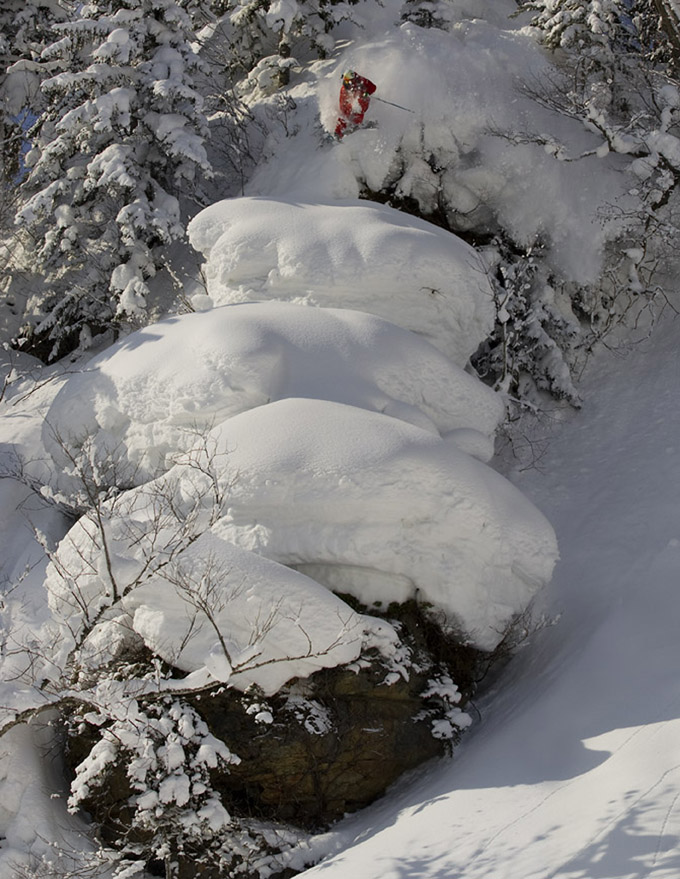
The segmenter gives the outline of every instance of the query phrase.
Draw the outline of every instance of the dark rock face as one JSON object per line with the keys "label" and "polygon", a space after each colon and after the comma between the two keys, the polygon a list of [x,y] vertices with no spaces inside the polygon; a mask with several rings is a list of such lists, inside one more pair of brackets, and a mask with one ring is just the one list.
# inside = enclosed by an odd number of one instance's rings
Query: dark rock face
{"label": "dark rock face", "polygon": [[[257,692],[240,693],[221,686],[182,698],[242,762],[211,772],[211,783],[231,817],[246,822],[253,819],[317,831],[348,813],[371,803],[405,772],[434,757],[447,754],[458,735],[454,725],[452,738],[437,736],[437,726],[451,717],[452,702],[431,687],[432,681],[455,681],[460,694],[459,707],[464,707],[489,663],[489,657],[458,642],[414,602],[391,607],[383,614],[398,626],[403,649],[399,672],[378,653],[367,655],[351,667],[321,670],[307,679],[290,681],[276,696],[265,699]],[[146,847],[145,834],[132,829],[131,789],[122,759],[107,767],[106,774],[84,805],[99,828],[101,838],[112,847],[136,846],[142,852]],[[72,725],[66,755],[72,771],[86,758],[102,731],[80,721]],[[198,865],[198,853],[186,850],[178,856],[181,879],[221,879],[224,871]]]}
{"label": "dark rock face", "polygon": [[293,824],[310,829],[320,827],[377,799],[402,773],[446,751],[446,744],[432,736],[429,719],[415,720],[424,707],[419,696],[427,682],[422,674],[413,674],[390,685],[383,683],[385,671],[371,669],[358,672],[336,669],[317,673],[307,682],[292,685],[270,702],[272,723],[262,723],[233,703],[245,701],[231,693],[193,703],[216,736],[226,741],[242,762],[215,782],[227,807],[235,812]]}
{"label": "dark rock face", "polygon": [[[450,753],[451,741],[432,736],[432,722],[445,714],[446,706],[437,700],[423,700],[423,694],[434,675],[443,671],[459,686],[462,707],[472,695],[490,657],[463,644],[444,632],[438,621],[414,601],[389,607],[384,616],[396,623],[410,659],[407,677],[390,674],[378,655],[367,659],[359,671],[340,668],[319,671],[306,681],[292,682],[264,706],[256,695],[227,692],[190,701],[215,735],[225,741],[242,762],[214,782],[231,813],[288,823],[308,829],[318,829],[374,801],[405,772],[432,758]],[[257,721],[262,706],[271,717],[271,723]],[[367,611],[353,602],[357,611]]]}

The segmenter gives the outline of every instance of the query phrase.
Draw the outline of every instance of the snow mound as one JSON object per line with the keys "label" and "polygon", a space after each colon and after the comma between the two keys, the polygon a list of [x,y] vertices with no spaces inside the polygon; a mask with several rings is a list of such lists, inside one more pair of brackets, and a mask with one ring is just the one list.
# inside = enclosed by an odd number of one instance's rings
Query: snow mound
{"label": "snow mound", "polygon": [[182,553],[170,583],[158,574],[130,593],[123,603],[132,618],[132,628],[142,637],[147,646],[172,665],[195,675],[207,671],[214,680],[228,681],[242,691],[256,683],[267,695],[278,691],[291,677],[305,678],[321,668],[350,663],[358,657],[365,642],[365,630],[376,628],[388,642],[397,638],[390,624],[356,614],[348,605],[308,577],[228,543],[209,531]]}
{"label": "snow mound", "polygon": [[[366,605],[418,598],[444,611],[450,624],[480,649],[494,649],[509,621],[549,579],[557,554],[554,531],[538,510],[502,476],[457,448],[452,440],[394,418],[337,402],[292,398],[264,405],[232,417],[212,430],[203,444],[160,478],[105,502],[98,515],[104,517],[108,553],[104,556],[94,514],[82,517],[61,543],[46,580],[51,609],[68,627],[57,649],[67,656],[70,638],[118,612],[118,596],[144,596],[146,620],[133,626],[167,656],[171,648],[161,646],[163,632],[172,640],[177,657],[182,651],[173,592],[178,582],[207,583],[201,571],[207,564],[218,583],[237,582],[246,590],[271,582],[250,608],[280,608],[283,616],[299,622],[299,613],[290,611],[289,595],[298,607],[300,591],[294,576],[277,569],[263,571],[258,555],[287,566],[298,566],[325,586],[352,593]],[[328,613],[337,620],[337,610],[321,607],[302,627],[306,638],[327,640]],[[211,645],[199,641],[189,664],[210,664]],[[111,629],[100,629],[94,652],[115,648]],[[239,630],[236,610],[230,608],[231,629]],[[248,552],[229,555],[228,544]]]}
{"label": "snow mound", "polygon": [[493,294],[482,263],[474,249],[448,231],[383,205],[355,200],[324,204],[304,204],[292,200],[250,197],[220,201],[200,212],[189,225],[190,242],[205,258],[208,293],[216,304],[272,299],[287,300],[371,312],[422,335],[456,363],[462,366],[492,329],[494,316]]}
{"label": "snow mound", "polygon": [[[292,677],[306,678],[318,669],[351,663],[367,646],[376,647],[387,656],[394,652],[398,637],[391,624],[355,613],[347,604],[312,578],[224,539],[210,523],[216,513],[196,474],[210,479],[207,462],[205,469],[181,472],[182,483],[170,477],[128,492],[101,507],[98,514],[84,515],[62,540],[46,571],[45,586],[53,616],[43,627],[43,639],[51,646],[32,668],[38,678],[59,679],[76,643],[83,668],[100,669],[143,642],[158,656],[190,676],[177,681],[179,689],[193,689],[219,681],[244,691],[254,683],[269,695],[276,692]],[[97,533],[99,516],[104,523],[103,532]],[[107,554],[103,552],[102,533],[106,535]],[[193,479],[195,494],[186,488]],[[224,482],[233,475],[225,471]]]}
{"label": "snow mound", "polygon": [[487,459],[493,451],[493,434],[504,412],[499,396],[449,361],[424,339],[374,316],[348,310],[322,309],[271,302],[229,306],[168,319],[129,336],[90,361],[82,372],[71,375],[49,409],[43,430],[43,443],[62,470],[68,465],[64,445],[70,450],[92,440],[98,461],[113,456],[136,485],[168,469],[177,453],[195,444],[197,435],[237,413],[290,396],[327,399],[385,413],[434,432],[456,431],[461,443]]}
{"label": "snow mound", "polygon": [[[213,431],[215,455],[221,462],[219,478],[227,493],[226,512],[213,527],[214,532],[227,541],[287,565],[300,566],[331,587],[352,592],[364,603],[400,601],[416,596],[435,605],[481,649],[494,649],[507,623],[549,579],[558,553],[553,529],[539,511],[500,474],[456,448],[453,442],[388,416],[336,403],[315,400],[287,399],[238,415]],[[183,479],[181,464],[167,475],[171,479]]]}

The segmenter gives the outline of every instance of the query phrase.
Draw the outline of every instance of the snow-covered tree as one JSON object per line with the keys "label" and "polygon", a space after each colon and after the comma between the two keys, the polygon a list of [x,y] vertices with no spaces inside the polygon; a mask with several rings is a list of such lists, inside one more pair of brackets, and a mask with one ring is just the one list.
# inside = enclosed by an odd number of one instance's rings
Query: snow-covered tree
{"label": "snow-covered tree", "polygon": [[450,23],[452,8],[449,0],[405,0],[401,13],[401,19],[425,28],[434,27],[446,30]]}
{"label": "snow-covered tree", "polygon": [[571,84],[568,89],[570,99],[577,104],[581,102],[599,112],[629,115],[639,109],[630,103],[634,98],[631,93],[639,88],[640,62],[643,56],[638,35],[632,21],[628,5],[620,0],[529,0],[521,6],[521,11],[533,11],[532,23],[540,32],[540,41],[552,51],[560,50],[570,70]]}
{"label": "snow-covered tree", "polygon": [[593,54],[601,50],[606,53],[612,50],[612,43],[621,26],[621,22],[625,9],[620,0],[530,0],[522,5],[522,9],[536,11],[532,24],[545,32],[544,43],[551,48],[561,48],[570,49],[575,47],[587,54]]}
{"label": "snow-covered tree", "polygon": [[53,40],[53,25],[67,17],[69,7],[54,0],[37,0],[31,3],[20,0],[7,0],[0,10],[0,147],[2,151],[1,173],[8,182],[15,179],[19,170],[19,158],[23,137],[23,128],[30,113],[36,113],[40,107],[39,85],[42,68],[38,60],[45,45]]}
{"label": "snow-covered tree", "polygon": [[114,809],[106,835],[118,838],[115,843],[128,854],[125,862],[117,867],[119,875],[131,870],[132,852],[138,855],[137,865],[140,874],[149,858],[164,862],[166,879],[173,879],[179,874],[181,861],[190,861],[196,869],[226,871],[236,858],[230,838],[234,831],[232,820],[212,786],[211,773],[239,762],[222,741],[211,734],[203,720],[191,706],[179,699],[168,696],[141,707],[134,699],[117,706],[112,700],[102,710],[75,717],[73,723],[86,724],[98,740],[77,768],[68,806],[72,812],[108,797],[112,770],[124,764],[128,798],[119,805],[120,815]]}
{"label": "snow-covered tree", "polygon": [[[525,83],[523,91],[544,109],[580,123],[594,143],[586,149],[570,150],[557,138],[531,132],[505,132],[505,136],[516,144],[536,142],[558,162],[615,161],[619,171],[628,176],[627,190],[601,210],[602,221],[618,231],[605,252],[600,283],[585,286],[561,283],[562,320],[547,333],[568,364],[572,359],[570,351],[587,352],[615,326],[648,309],[652,313],[667,302],[659,269],[677,250],[677,186],[680,181],[680,83],[673,73],[672,54],[660,50],[675,12],[664,2],[627,3],[620,0],[528,0],[519,10],[532,12],[531,24],[536,28],[540,42],[551,51],[556,73],[544,80]],[[540,301],[546,273],[541,272],[526,280],[520,300]],[[555,362],[554,356],[536,358],[528,371],[536,377],[536,365]],[[503,264],[504,278],[513,278],[517,269],[511,262]],[[524,351],[532,351],[536,337],[532,330],[525,339]],[[555,384],[548,371],[544,377],[553,390],[566,387],[562,381]],[[496,335],[504,340],[509,325],[499,321]],[[535,328],[537,313],[532,308],[532,320],[523,326]],[[508,300],[516,308],[520,301],[512,295]],[[488,367],[488,350],[480,354]],[[506,322],[508,309],[501,310]]]}
{"label": "snow-covered tree", "polygon": [[473,363],[480,377],[527,405],[540,407],[542,391],[556,398],[565,399],[575,406],[580,405],[579,395],[570,368],[575,348],[581,340],[581,329],[578,319],[571,309],[566,296],[552,287],[540,247],[522,250],[510,247],[507,241],[497,240],[494,247],[497,257],[492,275],[496,309],[495,328],[473,356]]}
{"label": "snow-covered tree", "polygon": [[278,69],[276,85],[286,84],[288,69],[295,63],[292,56],[302,61],[315,57],[325,58],[334,46],[333,30],[338,24],[352,19],[352,8],[359,0],[257,0],[215,0],[212,5],[216,16],[215,22],[206,28],[204,37],[210,44],[210,54],[213,59],[220,58],[230,77],[232,85],[248,77],[258,64],[269,59],[268,67],[276,65]]}
{"label": "snow-covered tree", "polygon": [[79,19],[58,25],[59,39],[41,53],[44,64],[57,63],[61,70],[41,84],[48,105],[31,134],[33,148],[26,159],[31,171],[24,187],[25,201],[16,219],[31,244],[31,257],[45,274],[49,285],[44,301],[36,302],[28,333],[30,347],[50,359],[78,347],[87,347],[92,336],[122,319],[144,320],[149,281],[162,263],[161,248],[184,235],[178,196],[209,168],[203,141],[207,133],[201,98],[191,83],[199,62],[192,40],[192,22],[187,10],[193,0],[104,0],[82,8]]}
{"label": "snow-covered tree", "polygon": [[630,15],[640,39],[640,48],[653,63],[667,66],[669,70],[676,73],[680,64],[680,22],[676,5],[668,0],[633,0],[630,6]]}

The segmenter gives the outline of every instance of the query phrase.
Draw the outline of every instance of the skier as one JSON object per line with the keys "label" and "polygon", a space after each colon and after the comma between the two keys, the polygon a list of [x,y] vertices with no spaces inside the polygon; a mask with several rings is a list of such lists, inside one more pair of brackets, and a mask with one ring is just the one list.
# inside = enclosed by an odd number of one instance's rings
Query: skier
{"label": "skier", "polygon": [[344,135],[362,123],[370,102],[370,97],[376,90],[377,86],[369,80],[350,70],[345,72],[342,77],[342,84],[339,99],[340,116],[338,117],[335,133],[336,140],[341,140]]}

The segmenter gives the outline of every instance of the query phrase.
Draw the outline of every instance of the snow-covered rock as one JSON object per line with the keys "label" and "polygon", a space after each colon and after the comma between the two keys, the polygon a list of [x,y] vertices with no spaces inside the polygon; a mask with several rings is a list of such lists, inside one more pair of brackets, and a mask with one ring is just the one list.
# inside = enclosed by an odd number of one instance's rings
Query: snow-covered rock
{"label": "snow-covered rock", "polygon": [[397,636],[389,624],[356,614],[347,604],[306,576],[236,546],[208,531],[182,553],[168,580],[161,572],[130,593],[122,602],[134,628],[151,650],[176,667],[191,673],[207,673],[242,690],[255,683],[267,694],[275,693],[292,677],[305,678],[321,668],[347,664],[358,657],[365,642],[365,631],[376,627],[387,644]]}
{"label": "snow-covered rock", "polygon": [[[345,309],[320,309],[275,302],[264,302],[217,308],[207,312],[174,317],[140,330],[93,358],[81,371],[71,375],[49,409],[43,429],[43,442],[62,471],[67,464],[65,444],[71,454],[89,438],[99,460],[112,455],[130,481],[139,484],[169,468],[178,452],[196,444],[197,434],[238,413],[282,398],[294,396],[332,400],[385,413],[434,432],[456,431],[461,444],[474,447],[476,455],[488,459],[493,451],[493,434],[504,412],[499,396],[455,365],[423,339],[378,317]],[[58,480],[63,489],[69,481],[62,472]]]}
{"label": "snow-covered rock", "polygon": [[238,545],[290,565],[314,565],[314,574],[332,587],[352,592],[365,603],[398,601],[417,596],[443,610],[480,649],[491,649],[500,641],[504,627],[550,577],[557,553],[554,531],[541,513],[498,473],[458,449],[453,442],[388,416],[326,401],[286,399],[234,417],[213,432],[217,450],[225,453],[225,466],[219,477],[229,486],[226,514],[213,526],[215,532]]}
{"label": "snow-covered rock", "polygon": [[[337,599],[319,585],[352,593],[366,605],[419,598],[444,611],[450,624],[478,648],[493,649],[509,621],[549,578],[558,551],[550,524],[505,480],[474,457],[488,460],[503,407],[496,395],[460,368],[490,328],[492,293],[476,253],[452,234],[383,206],[359,202],[325,205],[237,198],[206,209],[192,222],[192,243],[206,255],[211,297],[231,305],[166,320],[127,337],[67,379],[46,416],[42,440],[60,469],[59,489],[79,491],[74,455],[96,470],[113,462],[117,481],[139,486],[104,502],[96,516],[84,516],[62,543],[46,582],[52,610],[78,639],[97,622],[85,643],[83,656],[96,663],[120,648],[120,620],[160,655],[189,672],[229,679],[245,649],[269,656],[256,624],[265,606],[275,606],[304,640],[304,660],[291,633],[268,638],[303,667],[267,660],[265,678],[252,678],[272,692],[288,677],[355,658],[363,640],[336,610]],[[192,582],[207,583],[219,568],[220,595],[213,598],[228,614],[217,627],[232,646],[225,651],[209,618],[196,628],[181,584],[192,570]],[[67,636],[54,658],[59,668],[70,640]],[[328,619],[341,619],[343,632],[327,631]],[[296,603],[309,606],[310,619],[290,608]],[[107,548],[104,554],[99,515],[104,514]]]}
{"label": "snow-covered rock", "polygon": [[384,205],[358,200],[321,204],[253,197],[224,200],[201,211],[188,226],[191,243],[206,259],[205,269],[209,294],[217,304],[257,300],[276,299],[371,312],[424,336],[456,363],[463,366],[494,325],[493,293],[482,263],[474,249],[454,235],[438,227]]}
{"label": "snow-covered rock", "polygon": [[[109,561],[104,564],[95,518],[83,517],[64,540],[46,581],[52,607],[74,632],[119,595],[146,580],[156,564],[172,595],[172,583],[178,579],[177,565],[194,570],[193,579],[201,582],[201,566],[212,556],[215,538],[252,554],[252,571],[244,554],[234,562],[243,589],[266,581],[258,556],[301,569],[328,587],[353,594],[364,604],[400,602],[416,597],[441,609],[465,638],[481,649],[494,649],[512,616],[521,611],[551,575],[557,552],[553,529],[536,508],[502,476],[457,448],[454,442],[393,417],[334,402],[292,398],[264,405],[232,417],[209,432],[205,445],[160,478],[105,505]],[[279,575],[271,581],[287,617],[291,583]],[[178,628],[165,625],[160,586],[155,587],[157,629],[168,634]],[[233,563],[224,561],[211,575],[226,582]],[[179,654],[183,636],[177,635],[174,648],[164,646],[164,655]],[[193,535],[210,532],[205,553]],[[314,622],[302,626],[310,638],[316,638]],[[202,643],[197,649],[207,654],[213,648]],[[322,624],[321,640],[328,639]]]}

